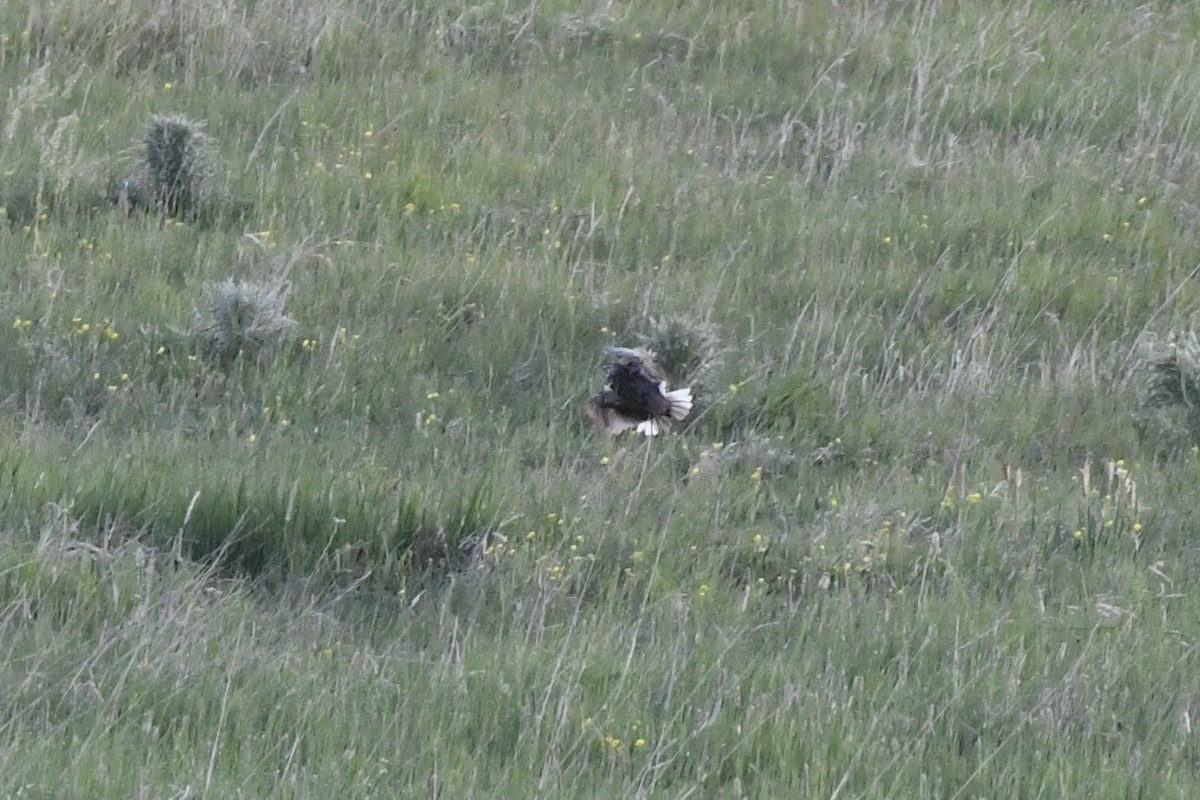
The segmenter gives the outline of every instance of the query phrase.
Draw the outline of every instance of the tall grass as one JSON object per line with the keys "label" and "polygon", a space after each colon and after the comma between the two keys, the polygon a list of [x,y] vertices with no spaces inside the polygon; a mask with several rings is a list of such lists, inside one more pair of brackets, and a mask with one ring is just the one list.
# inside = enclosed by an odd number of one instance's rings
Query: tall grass
{"label": "tall grass", "polygon": [[[0,793],[6,796],[1071,797],[1193,797],[1200,777],[1192,711],[1200,608],[1188,590],[1198,570],[1192,489],[1200,475],[1190,343],[1200,305],[1196,110],[1200,13],[1185,4],[801,3],[478,4],[335,2],[13,2],[0,8],[0,531]],[[668,438],[611,440],[588,428],[580,405],[601,383],[604,344],[649,345],[698,398],[694,416]],[[126,180],[148,176],[154,126],[182,121],[203,134],[203,167],[134,204]]]}

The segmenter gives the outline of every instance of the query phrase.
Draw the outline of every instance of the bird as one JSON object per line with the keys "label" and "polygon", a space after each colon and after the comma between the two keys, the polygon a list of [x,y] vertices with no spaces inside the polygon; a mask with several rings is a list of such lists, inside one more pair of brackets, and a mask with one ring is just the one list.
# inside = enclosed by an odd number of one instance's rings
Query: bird
{"label": "bird", "polygon": [[640,349],[610,346],[604,348],[604,353],[619,360],[606,366],[608,383],[604,390],[590,397],[585,405],[585,412],[595,425],[614,435],[631,428],[646,436],[655,436],[667,430],[673,422],[684,419],[692,409],[693,400],[690,388],[670,390],[653,361],[651,353]]}

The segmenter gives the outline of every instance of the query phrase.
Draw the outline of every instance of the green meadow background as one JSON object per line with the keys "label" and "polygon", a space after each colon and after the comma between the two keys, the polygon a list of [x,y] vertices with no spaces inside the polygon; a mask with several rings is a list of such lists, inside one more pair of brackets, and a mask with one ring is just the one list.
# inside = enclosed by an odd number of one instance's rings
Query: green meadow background
{"label": "green meadow background", "polygon": [[[1200,414],[1177,358],[1200,311],[1200,7],[1183,1],[801,0],[439,3],[432,0],[8,0],[0,17],[0,797],[37,798],[334,797],[693,798],[1194,798],[1200,795],[1199,711]],[[603,384],[603,345],[651,345],[698,400],[694,416],[664,437],[610,439],[588,427],[581,403]],[[156,113],[201,124],[212,158],[208,213],[175,220],[113,208],[105,195],[138,168],[139,144]],[[284,287],[292,327],[270,352],[216,360],[205,351],[212,288],[226,281]]]}

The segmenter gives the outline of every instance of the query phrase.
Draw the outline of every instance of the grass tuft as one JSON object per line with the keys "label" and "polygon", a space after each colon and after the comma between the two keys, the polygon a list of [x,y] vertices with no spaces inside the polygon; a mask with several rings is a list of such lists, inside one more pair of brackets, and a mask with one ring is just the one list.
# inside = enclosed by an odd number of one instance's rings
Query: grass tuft
{"label": "grass tuft", "polygon": [[204,199],[214,168],[211,152],[200,124],[182,116],[156,115],[151,119],[141,145],[141,166],[144,176],[141,183],[134,183],[132,189],[126,188],[127,202],[136,207],[130,191],[143,203],[172,217],[188,217],[194,215]]}
{"label": "grass tuft", "polygon": [[1164,338],[1147,335],[1140,340],[1136,372],[1139,384],[1137,400],[1136,417],[1146,435],[1160,439],[1158,444],[1167,447],[1189,447],[1200,441],[1200,339],[1193,330],[1173,333]]}
{"label": "grass tuft", "polygon": [[717,326],[710,322],[690,320],[679,315],[657,319],[651,318],[647,321],[648,333],[639,335],[643,347],[655,354],[655,361],[677,384],[682,385],[712,377],[721,368],[725,351],[718,337]]}
{"label": "grass tuft", "polygon": [[257,361],[281,351],[297,327],[297,322],[286,314],[285,307],[292,286],[285,281],[261,282],[244,281],[230,278],[223,281],[206,284],[204,288],[204,299],[211,319],[203,320],[197,314],[204,350],[221,363],[229,363],[240,357]]}

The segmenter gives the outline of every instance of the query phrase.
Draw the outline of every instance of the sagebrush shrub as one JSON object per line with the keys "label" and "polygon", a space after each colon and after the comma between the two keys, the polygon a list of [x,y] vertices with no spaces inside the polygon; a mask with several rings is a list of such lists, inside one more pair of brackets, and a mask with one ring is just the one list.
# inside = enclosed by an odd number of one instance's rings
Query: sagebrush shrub
{"label": "sagebrush shrub", "polygon": [[221,361],[228,361],[240,356],[255,358],[280,350],[297,323],[286,314],[285,307],[291,286],[283,280],[268,283],[241,282],[231,278],[222,282],[205,284],[204,298],[212,319],[201,329],[204,349]]}

